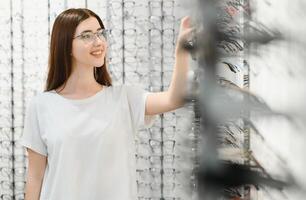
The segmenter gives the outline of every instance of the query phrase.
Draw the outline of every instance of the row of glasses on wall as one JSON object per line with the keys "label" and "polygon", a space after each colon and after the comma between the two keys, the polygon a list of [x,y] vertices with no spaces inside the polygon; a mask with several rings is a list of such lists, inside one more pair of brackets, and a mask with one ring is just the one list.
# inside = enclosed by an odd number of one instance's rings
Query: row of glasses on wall
{"label": "row of glasses on wall", "polygon": [[[155,92],[166,90],[169,86],[173,71],[175,42],[177,35],[177,27],[179,24],[179,17],[175,13],[179,6],[178,2],[171,0],[151,0],[147,1],[110,1],[108,6],[109,12],[108,24],[109,34],[108,42],[110,43],[109,66],[114,81],[119,84],[123,83],[126,84],[139,85],[148,91]],[[193,142],[190,143],[191,147],[186,147],[185,140],[189,140],[186,128],[194,114],[188,109],[184,109],[180,112],[171,112],[160,115],[151,128],[140,130],[136,141],[137,186],[139,199],[164,198],[179,199],[189,194],[183,194],[186,186],[186,180],[191,179],[191,173],[186,173],[187,170],[192,171],[192,165],[188,167],[188,157],[187,148],[190,152],[194,152]],[[187,187],[191,188],[189,183]]]}
{"label": "row of glasses on wall", "polygon": [[[23,123],[26,100],[33,96],[36,92],[38,76],[36,65],[42,66],[43,60],[32,52],[35,51],[42,51],[45,45],[35,46],[34,40],[41,39],[44,33],[43,29],[38,30],[37,27],[43,28],[43,26],[39,26],[41,22],[39,17],[39,13],[29,15],[24,18],[24,11],[25,5],[19,2],[7,1],[1,3],[1,19],[0,23],[5,31],[1,32],[1,36],[6,39],[1,41],[0,48],[0,111],[0,153],[0,199],[4,199],[8,200],[15,199],[24,199],[24,192],[26,165],[26,156],[23,147],[16,142],[21,136],[23,128]],[[45,3],[37,5],[41,8],[48,5]],[[37,25],[31,30],[28,28],[33,24]],[[26,43],[25,37],[30,38]],[[25,91],[24,88],[30,88]]]}

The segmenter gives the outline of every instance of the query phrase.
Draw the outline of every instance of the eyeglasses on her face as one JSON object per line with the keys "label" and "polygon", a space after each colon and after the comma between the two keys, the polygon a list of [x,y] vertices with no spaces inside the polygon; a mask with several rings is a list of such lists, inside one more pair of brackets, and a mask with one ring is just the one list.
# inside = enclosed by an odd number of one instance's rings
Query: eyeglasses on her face
{"label": "eyeglasses on her face", "polygon": [[84,32],[77,36],[72,39],[79,38],[85,42],[87,43],[91,43],[95,41],[96,37],[97,36],[100,40],[105,41],[106,41],[107,35],[107,31],[106,29],[102,29],[100,30],[95,33],[88,31]]}

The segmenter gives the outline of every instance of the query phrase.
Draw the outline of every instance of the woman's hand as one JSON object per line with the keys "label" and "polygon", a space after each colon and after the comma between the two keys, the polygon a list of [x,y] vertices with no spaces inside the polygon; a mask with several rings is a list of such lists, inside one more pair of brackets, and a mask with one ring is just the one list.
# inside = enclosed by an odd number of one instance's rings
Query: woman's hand
{"label": "woman's hand", "polygon": [[189,16],[186,16],[181,19],[181,21],[180,28],[178,37],[175,52],[177,54],[183,53],[187,53],[188,52],[186,48],[186,44],[193,39],[193,33],[194,29],[195,28],[191,27],[191,20]]}

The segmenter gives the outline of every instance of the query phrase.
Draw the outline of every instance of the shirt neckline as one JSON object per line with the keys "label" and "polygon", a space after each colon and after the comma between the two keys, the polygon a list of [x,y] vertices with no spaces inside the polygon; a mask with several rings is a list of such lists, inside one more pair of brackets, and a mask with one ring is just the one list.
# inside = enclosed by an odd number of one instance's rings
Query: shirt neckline
{"label": "shirt neckline", "polygon": [[66,101],[77,104],[81,104],[91,102],[100,96],[105,93],[108,87],[107,86],[103,86],[103,88],[94,94],[88,97],[80,99],[75,99],[67,98],[63,96],[56,92],[56,91],[54,88],[52,91],[55,95]]}

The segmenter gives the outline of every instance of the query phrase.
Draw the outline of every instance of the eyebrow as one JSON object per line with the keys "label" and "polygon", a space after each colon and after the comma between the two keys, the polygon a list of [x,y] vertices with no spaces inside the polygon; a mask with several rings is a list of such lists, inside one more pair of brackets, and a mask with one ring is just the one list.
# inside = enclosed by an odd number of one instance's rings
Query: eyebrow
{"label": "eyebrow", "polygon": [[[89,32],[93,32],[90,30],[85,30],[80,33],[80,34]],[[97,29],[97,31],[104,29],[100,27],[100,28]]]}

